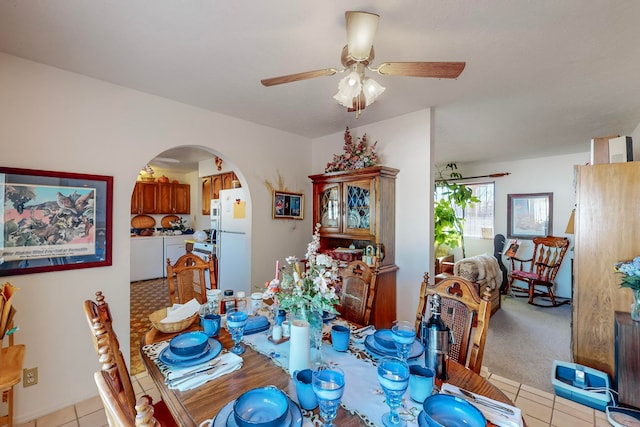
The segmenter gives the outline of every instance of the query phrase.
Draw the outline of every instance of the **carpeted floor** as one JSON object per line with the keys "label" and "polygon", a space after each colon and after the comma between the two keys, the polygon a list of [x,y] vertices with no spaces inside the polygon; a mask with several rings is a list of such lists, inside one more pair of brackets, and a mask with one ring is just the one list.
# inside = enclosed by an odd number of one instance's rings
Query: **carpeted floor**
{"label": "carpeted floor", "polygon": [[151,280],[132,282],[130,286],[130,354],[131,361],[130,372],[132,376],[144,371],[139,352],[140,339],[151,327],[151,323],[148,318],[150,314],[159,309],[164,308],[169,306],[168,285],[165,278]]}
{"label": "carpeted floor", "polygon": [[502,296],[502,306],[490,320],[485,346],[483,364],[491,373],[552,393],[551,374],[553,360],[572,361],[571,348],[571,304],[550,308],[544,308],[533,306],[527,303],[527,299]]}

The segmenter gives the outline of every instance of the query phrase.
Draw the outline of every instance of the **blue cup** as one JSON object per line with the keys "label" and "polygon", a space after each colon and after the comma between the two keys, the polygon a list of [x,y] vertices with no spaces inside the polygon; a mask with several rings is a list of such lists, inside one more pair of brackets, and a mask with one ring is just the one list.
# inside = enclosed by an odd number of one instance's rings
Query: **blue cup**
{"label": "blue cup", "polygon": [[422,403],[432,394],[433,390],[435,373],[433,369],[427,367],[423,367],[419,365],[410,365],[409,369],[410,373],[409,382],[409,392],[411,399],[417,402]]}
{"label": "blue cup", "polygon": [[221,316],[217,314],[206,314],[203,320],[203,327],[205,334],[209,337],[216,337],[219,335],[221,320]]}
{"label": "blue cup", "polygon": [[296,370],[293,376],[298,402],[303,409],[308,410],[313,410],[318,406],[318,402],[312,387],[312,369]]}
{"label": "blue cup", "polygon": [[331,335],[333,348],[337,351],[341,351],[342,352],[347,351],[349,343],[350,337],[350,329],[342,325],[332,325]]}

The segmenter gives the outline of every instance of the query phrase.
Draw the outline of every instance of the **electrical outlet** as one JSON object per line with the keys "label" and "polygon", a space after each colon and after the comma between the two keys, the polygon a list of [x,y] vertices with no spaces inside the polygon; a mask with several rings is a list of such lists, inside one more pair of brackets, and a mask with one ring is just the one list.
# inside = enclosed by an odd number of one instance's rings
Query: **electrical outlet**
{"label": "electrical outlet", "polygon": [[38,383],[38,369],[39,368],[36,367],[28,369],[23,369],[23,387],[27,387],[35,385]]}

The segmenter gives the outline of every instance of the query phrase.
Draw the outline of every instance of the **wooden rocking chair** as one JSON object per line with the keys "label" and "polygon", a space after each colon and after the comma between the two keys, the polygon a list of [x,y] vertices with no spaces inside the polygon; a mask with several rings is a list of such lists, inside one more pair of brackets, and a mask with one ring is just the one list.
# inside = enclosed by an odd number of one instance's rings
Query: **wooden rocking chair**
{"label": "wooden rocking chair", "polygon": [[[528,296],[528,303],[534,305],[542,307],[553,307],[568,303],[569,299],[558,299],[553,292],[553,288],[556,284],[555,279],[569,245],[569,240],[564,237],[547,236],[533,238],[534,248],[532,258],[524,260],[515,257],[511,257],[511,271],[507,291],[519,292],[524,293]],[[513,282],[517,280],[526,283],[527,288],[513,286]],[[538,303],[533,299],[542,297],[548,299],[551,303]]]}

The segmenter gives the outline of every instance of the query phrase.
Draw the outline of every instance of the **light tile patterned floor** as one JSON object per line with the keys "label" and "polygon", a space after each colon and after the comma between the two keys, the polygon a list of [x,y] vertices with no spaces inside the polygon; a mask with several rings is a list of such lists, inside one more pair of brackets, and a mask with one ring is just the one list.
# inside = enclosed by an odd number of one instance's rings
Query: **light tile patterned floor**
{"label": "light tile patterned floor", "polygon": [[[610,426],[604,413],[563,398],[513,381],[490,373],[483,369],[483,376],[487,377],[494,385],[502,390],[522,411],[528,427],[606,427]],[[108,425],[102,404],[98,396],[73,405],[16,427],[102,427]],[[150,395],[154,401],[158,401],[160,396],[151,379],[145,372],[134,376],[134,389],[137,395],[145,393]]]}

